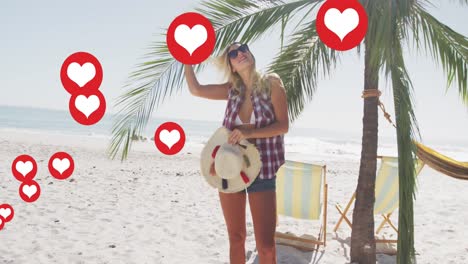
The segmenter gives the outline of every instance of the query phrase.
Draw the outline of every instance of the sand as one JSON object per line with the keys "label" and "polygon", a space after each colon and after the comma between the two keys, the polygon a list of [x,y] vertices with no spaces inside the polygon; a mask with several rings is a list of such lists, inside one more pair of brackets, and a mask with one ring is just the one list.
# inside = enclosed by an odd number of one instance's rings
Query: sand
{"label": "sand", "polygon": [[[188,142],[182,151],[174,156],[164,156],[149,142],[137,142],[128,160],[122,163],[118,160],[109,160],[105,154],[108,141],[104,138],[35,133],[1,130],[0,135],[0,203],[12,204],[16,215],[0,232],[0,263],[214,263],[228,263],[228,239],[217,193],[206,184],[199,173],[199,155],[202,145]],[[418,263],[468,263],[468,232],[464,222],[468,217],[468,182],[452,179],[426,167],[419,176],[418,193],[415,205],[415,236]],[[350,263],[350,229],[344,225],[335,234],[332,230],[339,216],[333,205],[337,203],[345,203],[350,197],[355,188],[359,164],[358,158],[341,155],[338,149],[335,154],[320,153],[306,160],[327,165],[329,186],[327,247],[316,252],[303,252],[287,246],[278,246],[278,263]],[[41,195],[36,202],[26,203],[19,198],[18,191],[20,183],[11,174],[11,163],[20,154],[28,154],[34,157],[38,164],[38,173],[35,178],[41,187]],[[49,158],[57,151],[67,151],[75,161],[75,173],[67,180],[58,180],[49,175],[47,165]],[[299,235],[305,232],[317,233],[320,225],[316,222],[300,221],[282,217],[278,231],[294,231]],[[251,216],[247,207],[247,224],[248,236],[246,246],[248,263],[257,263]],[[378,263],[396,263],[395,256],[378,254]],[[390,238],[395,238],[395,234],[387,227],[382,234]],[[397,223],[397,211],[391,220]],[[286,158],[300,159],[292,154]]]}

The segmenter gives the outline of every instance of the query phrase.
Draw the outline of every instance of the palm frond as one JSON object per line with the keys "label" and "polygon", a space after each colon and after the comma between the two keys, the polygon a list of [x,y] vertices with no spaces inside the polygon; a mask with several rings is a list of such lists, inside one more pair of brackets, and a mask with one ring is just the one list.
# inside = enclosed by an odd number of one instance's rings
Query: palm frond
{"label": "palm frond", "polygon": [[403,61],[401,46],[397,45],[393,47],[395,48],[394,58],[389,66],[394,97],[395,110],[397,127],[398,161],[399,165],[399,225],[398,248],[397,263],[415,263],[414,256],[414,230],[413,199],[415,198],[416,184],[414,167],[416,150],[412,140],[420,135],[413,109],[412,85]]}
{"label": "palm frond", "polygon": [[457,2],[461,5],[468,5],[468,0],[451,0],[451,2]]}
{"label": "palm frond", "polygon": [[441,64],[447,76],[447,88],[454,82],[457,84],[460,97],[465,104],[468,105],[468,91],[467,87],[468,67],[468,38],[458,33],[439,21],[425,10],[422,6],[416,4],[410,25],[418,48],[424,48],[425,51],[430,53],[435,61]]}
{"label": "palm frond", "polygon": [[387,38],[388,42],[382,43],[380,48],[384,51],[382,57],[385,69],[386,77],[391,79],[395,109],[397,129],[398,160],[399,166],[399,229],[397,263],[406,263],[410,264],[415,263],[414,252],[414,225],[413,200],[415,197],[416,184],[415,175],[415,147],[413,143],[413,139],[420,136],[419,130],[413,107],[413,86],[405,65],[403,55],[402,43],[406,36],[407,32],[404,27],[408,17],[398,15],[398,10],[392,8],[392,13],[389,15],[392,22],[388,28],[388,34]]}
{"label": "palm frond", "polygon": [[303,109],[305,104],[306,99],[311,100],[317,87],[317,82],[321,73],[325,75],[329,74],[331,69],[336,65],[337,54],[334,50],[327,47],[317,36],[315,21],[303,24],[301,29],[297,31],[291,36],[291,40],[288,44],[276,57],[271,65],[269,66],[268,71],[277,73],[282,79],[287,92],[288,110],[291,122],[296,119]]}
{"label": "palm frond", "polygon": [[272,29],[279,23],[288,23],[294,14],[308,7],[314,6],[319,3],[325,0],[303,0],[286,2],[281,0],[226,0],[222,1],[212,0],[202,2],[202,7],[195,10],[204,15],[210,20],[214,27],[216,32],[216,41],[215,54],[226,47],[235,40],[242,42],[252,42],[256,40],[263,34]]}
{"label": "palm frond", "polygon": [[167,96],[167,93],[172,94],[176,87],[180,87],[183,80],[183,65],[174,61],[165,43],[157,42],[151,48],[158,54],[158,58],[138,65],[138,69],[131,74],[129,84],[126,85],[127,91],[117,99],[116,105],[119,110],[115,118],[117,119],[114,124],[112,130],[112,138],[108,151],[111,158],[115,158],[118,152],[122,151],[122,160],[126,158],[132,143],[132,137],[143,133],[155,105],[159,104],[161,100]]}
{"label": "palm frond", "polygon": [[[374,39],[370,39],[371,43],[379,43],[372,54],[375,56],[379,56],[387,78],[391,80],[393,91],[397,129],[397,134],[399,174],[399,215],[398,230],[399,228],[397,262],[410,264],[415,263],[414,252],[414,235],[413,200],[416,188],[415,172],[414,169],[415,147],[413,144],[413,138],[420,138],[419,130],[413,107],[413,86],[406,68],[403,56],[402,42],[407,38],[408,31],[405,27],[409,20],[408,15],[414,7],[414,3],[407,3],[402,12],[401,7],[397,7],[397,2],[386,6],[386,11],[381,11],[381,22],[375,21],[378,29],[374,29]],[[384,23],[387,25],[380,25],[377,23]],[[375,30],[383,30],[378,32]]]}
{"label": "palm frond", "polygon": [[[114,158],[121,152],[121,160],[126,159],[131,148],[133,136],[142,134],[156,106],[160,105],[168,95],[172,95],[176,91],[180,91],[183,81],[183,65],[175,60],[169,52],[165,41],[156,42],[150,47],[152,51],[145,56],[148,61],[137,65],[137,69],[130,75],[128,84],[125,86],[126,90],[123,95],[119,97],[116,104],[118,111],[112,130],[112,136],[108,151],[109,157]],[[216,38],[215,52],[218,52],[229,44],[237,40],[248,42],[254,41],[269,29],[275,26],[284,19],[285,24],[296,11],[320,1],[303,0],[290,2],[257,0],[258,1],[233,0],[219,1],[214,0],[203,2],[203,8],[198,10],[210,19],[215,28]],[[194,69],[198,71],[203,67],[202,63]]]}
{"label": "palm frond", "polygon": [[[374,69],[380,69],[384,63],[385,58],[391,57],[392,52],[391,45],[389,45],[393,40],[395,33],[398,33],[398,39],[406,37],[408,32],[406,28],[400,26],[408,23],[412,14],[413,7],[416,3],[416,0],[402,0],[396,1],[376,0],[374,1],[368,1],[365,7],[368,15],[368,25],[369,25],[366,37],[374,47],[380,47],[377,49],[371,49],[370,58],[371,56],[370,66]],[[399,27],[399,31],[395,31],[395,27]]]}

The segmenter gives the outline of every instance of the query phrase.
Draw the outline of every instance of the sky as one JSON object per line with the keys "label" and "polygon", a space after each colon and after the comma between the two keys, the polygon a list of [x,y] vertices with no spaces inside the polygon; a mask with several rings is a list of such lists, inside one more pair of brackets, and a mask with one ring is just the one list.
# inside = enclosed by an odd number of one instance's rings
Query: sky
{"label": "sky", "polygon": [[[114,104],[116,99],[122,92],[128,76],[142,60],[152,42],[164,39],[162,35],[173,19],[182,13],[192,11],[199,5],[199,1],[176,0],[172,1],[139,0],[135,1],[58,1],[45,0],[41,1],[5,1],[0,9],[0,105],[24,106],[64,110],[68,110],[69,95],[63,88],[60,81],[60,69],[63,62],[72,53],[83,51],[91,53],[98,58],[103,68],[104,76],[100,89],[106,97],[108,114],[115,112]],[[455,85],[446,90],[446,78],[441,68],[426,54],[406,49],[405,56],[408,69],[413,82],[417,118],[423,140],[450,139],[468,141],[468,107],[462,104]],[[343,53],[341,61],[331,76],[321,79],[318,84],[318,90],[301,115],[292,126],[318,128],[360,135],[362,128],[363,102],[360,96],[363,88],[363,61],[354,50]],[[226,102],[208,100],[192,96],[184,84],[181,90],[166,100],[162,106],[156,109],[153,115],[167,119],[176,118],[216,121],[222,120]],[[438,5],[428,8],[438,19],[463,35],[468,36],[467,6],[461,6],[455,1],[432,1]],[[256,57],[259,70],[265,69],[279,50],[280,42],[277,34],[273,33],[249,45]],[[220,75],[213,67],[209,67],[197,76],[202,84],[222,82]],[[383,93],[381,99],[394,118],[391,86],[382,78],[380,88]],[[379,133],[384,136],[393,136],[395,131],[380,114]]]}

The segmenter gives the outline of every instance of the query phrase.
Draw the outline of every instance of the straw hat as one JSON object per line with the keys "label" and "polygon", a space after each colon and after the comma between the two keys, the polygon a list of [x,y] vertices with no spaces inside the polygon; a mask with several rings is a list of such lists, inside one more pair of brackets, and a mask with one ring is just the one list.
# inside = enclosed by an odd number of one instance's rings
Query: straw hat
{"label": "straw hat", "polygon": [[205,178],[210,186],[216,188],[221,192],[232,193],[241,191],[250,186],[258,175],[262,165],[259,152],[254,145],[245,140],[240,141],[239,144],[233,145],[228,143],[228,138],[231,132],[225,127],[221,127],[216,131],[208,141],[201,153],[201,173]]}

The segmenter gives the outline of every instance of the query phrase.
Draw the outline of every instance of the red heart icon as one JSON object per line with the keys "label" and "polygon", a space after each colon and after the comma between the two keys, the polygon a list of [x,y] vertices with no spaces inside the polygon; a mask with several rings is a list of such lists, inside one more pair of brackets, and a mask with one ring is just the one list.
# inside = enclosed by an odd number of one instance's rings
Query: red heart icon
{"label": "red heart icon", "polygon": [[19,194],[21,198],[24,201],[29,203],[34,202],[39,198],[41,191],[39,184],[37,182],[33,180],[28,180],[30,181],[24,181],[20,186],[19,190]]}
{"label": "red heart icon", "polygon": [[12,166],[12,172],[14,176],[17,180],[21,182],[29,180],[32,180],[35,176],[37,172],[37,164],[36,162],[31,156],[27,155],[20,155],[13,161]]}
{"label": "red heart icon", "polygon": [[365,9],[358,0],[353,0],[344,1],[340,0],[327,0],[322,5],[317,13],[316,24],[316,29],[321,41],[329,47],[336,50],[343,51],[351,49],[359,45],[365,36],[367,31],[368,23],[367,15]]}
{"label": "red heart icon", "polygon": [[208,58],[211,54],[214,48],[216,39],[214,29],[210,21],[200,13],[189,12],[180,15],[173,20],[168,29],[166,40],[169,51],[175,59],[184,64],[199,64]]}
{"label": "red heart icon", "polygon": [[156,146],[163,154],[168,155],[172,155],[176,154],[181,151],[185,144],[185,133],[182,127],[178,124],[174,122],[166,122],[159,126],[155,133],[154,139]]}
{"label": "red heart icon", "polygon": [[48,165],[49,171],[53,177],[57,179],[62,180],[66,179],[71,176],[74,170],[74,162],[72,158],[68,153],[64,152],[56,152],[50,159]]}
{"label": "red heart icon", "polygon": [[104,95],[98,90],[84,90],[79,93],[74,94],[70,99],[69,104],[69,110],[71,114],[75,121],[83,125],[92,125],[96,123],[101,120],[105,113],[106,109],[106,101]]}
{"label": "red heart icon", "polygon": [[0,217],[4,217],[3,218],[5,222],[10,222],[12,219],[14,215],[14,211],[12,206],[8,204],[4,204],[0,205]]}
{"label": "red heart icon", "polygon": [[74,94],[79,93],[84,90],[98,90],[101,84],[103,77],[103,72],[102,67],[99,61],[96,57],[89,53],[85,52],[76,52],[68,57],[63,63],[61,68],[60,75],[61,80],[64,87],[66,91],[73,95]]}

